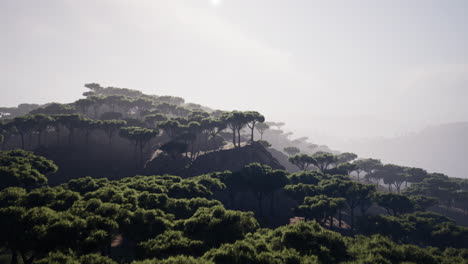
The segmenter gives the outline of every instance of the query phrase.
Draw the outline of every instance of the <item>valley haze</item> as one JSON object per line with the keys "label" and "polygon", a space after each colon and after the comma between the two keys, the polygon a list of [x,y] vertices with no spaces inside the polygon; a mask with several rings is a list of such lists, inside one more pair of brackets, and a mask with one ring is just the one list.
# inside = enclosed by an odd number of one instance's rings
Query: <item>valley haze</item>
{"label": "valley haze", "polygon": [[[294,137],[308,136],[313,143],[330,145],[334,149],[359,152],[395,162],[385,151],[375,151],[362,145],[375,144],[365,138],[384,138],[420,132],[430,126],[468,121],[468,53],[466,49],[468,45],[468,2],[460,0],[447,2],[434,0],[398,1],[296,1],[292,3],[277,0],[169,1],[133,1],[121,0],[85,1],[57,0],[37,1],[20,0],[0,2],[1,31],[6,33],[0,45],[0,81],[3,85],[0,106],[15,106],[21,103],[71,102],[80,95],[83,82],[98,82],[104,85],[138,89],[150,94],[181,96],[187,100],[217,109],[240,110],[254,109],[262,113],[270,120],[286,122]],[[456,177],[468,177],[460,172],[455,172]],[[431,152],[424,152],[426,160],[430,159]],[[441,169],[450,174],[455,171]]]}

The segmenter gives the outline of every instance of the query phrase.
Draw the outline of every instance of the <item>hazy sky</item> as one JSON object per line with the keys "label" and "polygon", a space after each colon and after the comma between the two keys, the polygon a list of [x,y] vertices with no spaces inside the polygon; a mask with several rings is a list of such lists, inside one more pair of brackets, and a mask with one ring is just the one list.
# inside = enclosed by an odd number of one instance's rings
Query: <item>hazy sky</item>
{"label": "hazy sky", "polygon": [[468,0],[458,0],[325,1],[297,0],[109,0],[0,0],[0,78],[1,88],[0,105],[9,106],[24,102],[46,103],[51,101],[70,102],[77,99],[84,90],[83,83],[97,82],[103,85],[139,89],[150,94],[182,96],[189,101],[221,109],[258,110],[272,120],[285,120],[291,129],[302,135],[378,135],[385,132],[393,133],[406,124],[420,125],[468,120]]}

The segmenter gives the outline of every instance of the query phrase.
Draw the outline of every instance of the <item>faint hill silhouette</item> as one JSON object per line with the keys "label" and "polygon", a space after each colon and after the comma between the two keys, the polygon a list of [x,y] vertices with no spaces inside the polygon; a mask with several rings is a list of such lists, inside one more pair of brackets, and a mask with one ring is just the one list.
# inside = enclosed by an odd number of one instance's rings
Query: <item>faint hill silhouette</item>
{"label": "faint hill silhouette", "polygon": [[443,173],[451,177],[468,178],[468,172],[465,167],[468,162],[468,122],[460,122],[427,127],[420,132],[391,138],[384,138],[364,139],[351,141],[345,146],[347,151],[352,151],[356,153],[361,157],[370,157],[382,159],[382,162],[423,168],[431,172],[438,172]]}

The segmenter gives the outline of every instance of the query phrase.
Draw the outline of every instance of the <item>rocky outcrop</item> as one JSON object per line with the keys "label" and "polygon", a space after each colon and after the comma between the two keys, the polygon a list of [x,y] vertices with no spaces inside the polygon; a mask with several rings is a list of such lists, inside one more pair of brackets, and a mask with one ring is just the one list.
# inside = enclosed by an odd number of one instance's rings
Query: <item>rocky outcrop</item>
{"label": "rocky outcrop", "polygon": [[261,144],[254,142],[254,143],[246,145],[240,148],[234,148],[212,152],[201,156],[196,160],[192,164],[188,169],[190,175],[198,175],[218,171],[226,171],[224,170],[236,171],[249,164],[255,162],[269,166],[275,169],[285,169],[271,154],[269,151],[264,148]]}
{"label": "rocky outcrop", "polygon": [[288,161],[288,156],[286,155],[282,152],[274,148],[268,148],[268,150],[277,161],[288,171],[292,173],[299,172],[300,170],[294,165]]}
{"label": "rocky outcrop", "polygon": [[158,153],[160,154],[155,155],[151,160],[146,163],[144,171],[144,174],[149,175],[162,175],[167,174],[181,176],[187,176],[187,169],[190,165],[190,159],[186,158],[181,155],[175,157],[162,153]]}

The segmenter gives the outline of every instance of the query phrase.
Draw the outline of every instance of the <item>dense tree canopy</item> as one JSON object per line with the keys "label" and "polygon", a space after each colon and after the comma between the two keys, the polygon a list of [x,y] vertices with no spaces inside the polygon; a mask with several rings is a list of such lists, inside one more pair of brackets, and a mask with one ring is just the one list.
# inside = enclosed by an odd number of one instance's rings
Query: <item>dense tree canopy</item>
{"label": "dense tree canopy", "polygon": [[19,186],[27,188],[32,188],[47,183],[47,176],[57,171],[57,166],[51,161],[35,155],[31,152],[19,150],[0,152],[0,175],[1,179],[0,184],[0,188],[3,188],[13,186]]}
{"label": "dense tree canopy", "polygon": [[[187,102],[181,97],[149,95],[128,88],[104,87],[96,83],[89,83],[83,98],[69,104],[26,105],[8,110],[10,115],[0,114],[0,143],[3,139],[0,158],[0,263],[80,263],[84,264],[145,263],[260,263],[465,263],[468,258],[468,229],[463,226],[468,208],[468,181],[415,168],[383,163],[375,159],[358,159],[355,153],[333,151],[326,146],[310,143],[307,137],[292,139],[283,122],[267,122],[262,114],[254,111],[222,111]],[[227,164],[232,171],[199,172],[194,165],[204,157],[211,156],[208,163]],[[89,165],[93,170],[108,169],[86,177],[69,177],[71,163],[75,163],[75,171]],[[253,162],[256,152],[259,160],[269,162],[271,166]],[[131,168],[127,171],[120,169],[119,164],[129,162]],[[160,166],[157,174],[149,164]],[[221,159],[221,152],[231,154]],[[59,171],[53,160],[63,167]],[[89,175],[79,170],[79,176]],[[252,143],[259,134],[260,141]]]}

